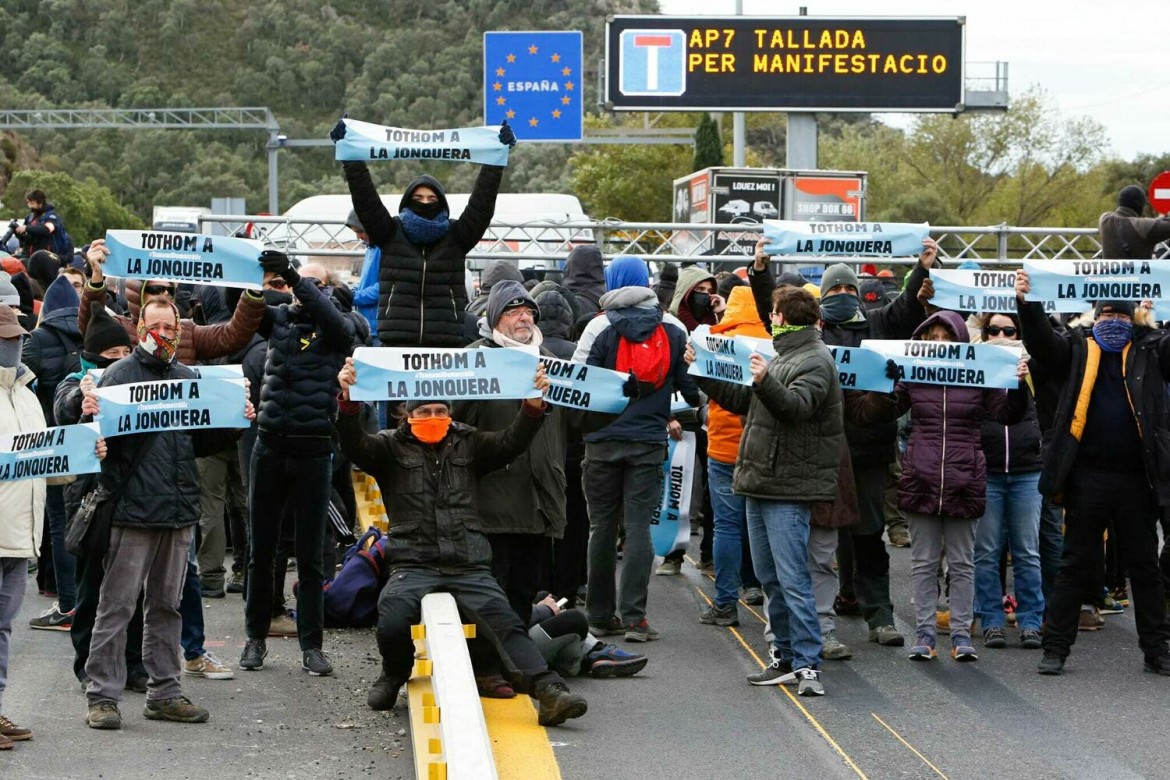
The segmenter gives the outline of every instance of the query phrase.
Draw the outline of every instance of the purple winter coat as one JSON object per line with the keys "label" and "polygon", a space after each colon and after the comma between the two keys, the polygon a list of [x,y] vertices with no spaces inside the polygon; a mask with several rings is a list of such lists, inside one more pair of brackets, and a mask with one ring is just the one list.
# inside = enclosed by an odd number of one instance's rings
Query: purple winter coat
{"label": "purple winter coat", "polygon": [[[898,506],[905,512],[976,520],[984,514],[986,503],[986,464],[981,445],[982,424],[987,418],[1008,426],[1023,420],[1027,410],[1027,392],[899,382],[892,394],[856,393],[849,412],[856,423],[865,424],[898,417],[909,409],[912,413],[912,429],[898,487]],[[969,342],[969,334],[962,317],[954,312],[943,310],[927,318],[913,333],[916,340],[936,322],[946,325],[960,342]]]}

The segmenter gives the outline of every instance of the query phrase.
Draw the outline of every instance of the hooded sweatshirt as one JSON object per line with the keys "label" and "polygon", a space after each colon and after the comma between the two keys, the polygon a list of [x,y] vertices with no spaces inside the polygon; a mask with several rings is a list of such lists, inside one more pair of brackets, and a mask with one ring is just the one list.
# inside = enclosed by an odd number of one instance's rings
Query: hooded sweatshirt
{"label": "hooded sweatshirt", "polygon": [[522,284],[524,280],[516,261],[507,259],[490,260],[485,266],[481,278],[479,294],[467,307],[467,311],[478,317],[485,313],[489,296],[493,286],[502,281],[511,280]]}
{"label": "hooded sweatshirt", "polygon": [[[736,461],[739,444],[743,431],[743,417],[726,410],[713,399],[708,399],[708,456],[724,464],[733,465]],[[771,335],[759,319],[750,287],[740,286],[732,289],[722,320],[711,328],[711,332],[727,337],[738,335],[767,339],[771,339]]]}
{"label": "hooded sweatshirt", "polygon": [[600,311],[600,300],[607,290],[603,257],[599,248],[592,244],[576,246],[569,254],[564,271],[564,286],[576,297],[581,316],[592,315]]}
{"label": "hooded sweatshirt", "polygon": [[696,286],[706,280],[716,284],[715,276],[699,266],[689,266],[680,270],[672,299],[669,308],[670,313],[677,317],[686,326],[688,333],[692,332],[701,324],[714,325],[717,320],[714,311],[709,309],[705,316],[700,319],[695,316],[690,307],[691,297]]}

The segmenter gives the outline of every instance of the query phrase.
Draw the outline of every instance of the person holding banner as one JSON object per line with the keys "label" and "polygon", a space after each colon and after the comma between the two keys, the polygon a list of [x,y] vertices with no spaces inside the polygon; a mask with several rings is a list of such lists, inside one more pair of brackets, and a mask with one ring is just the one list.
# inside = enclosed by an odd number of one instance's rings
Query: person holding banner
{"label": "person holding banner", "polygon": [[[899,381],[891,394],[871,392],[852,395],[849,400],[851,418],[863,425],[883,420],[894,420],[910,410],[913,423],[898,490],[898,505],[908,519],[911,538],[912,588],[917,634],[909,658],[923,662],[936,657],[937,606],[939,597],[938,572],[945,551],[949,575],[951,655],[956,661],[970,662],[978,659],[970,634],[975,594],[975,553],[976,523],[986,510],[987,466],[980,439],[983,424],[988,418],[1004,426],[1021,422],[1027,410],[1028,390],[1023,384],[1028,365],[1022,357],[1016,367],[1021,386],[1009,391],[984,388]],[[964,320],[957,312],[942,310],[930,316],[913,332],[915,341],[969,343],[970,337]],[[898,378],[902,370],[890,359],[888,366],[890,378]]]}
{"label": "person holding banner", "polygon": [[[182,695],[179,651],[182,622],[179,606],[194,529],[198,521],[199,485],[195,456],[218,452],[239,435],[236,429],[164,430],[112,438],[99,482],[107,495],[113,495],[105,567],[85,672],[88,679],[86,725],[96,729],[121,729],[121,716],[118,707],[126,681],[126,632],[141,593],[143,600],[143,661],[149,677],[145,718],[181,722],[206,722],[210,713]],[[171,301],[149,301],[142,310],[136,350],[104,371],[98,388],[163,380],[194,379],[194,371],[175,360],[183,334],[178,311]],[[98,393],[89,389],[82,404],[83,422],[102,412]],[[244,395],[244,416],[250,419],[256,413]]]}
{"label": "person holding banner", "polygon": [[1015,281],[1023,341],[1034,362],[1036,380],[1056,400],[1052,432],[1040,480],[1040,491],[1065,507],[1065,541],[1061,564],[1045,618],[1039,674],[1060,675],[1075,641],[1085,581],[1099,582],[1102,565],[1102,533],[1110,526],[1130,582],[1136,627],[1147,671],[1170,676],[1170,632],[1158,559],[1157,520],[1170,504],[1170,412],[1166,384],[1170,379],[1170,332],[1150,328],[1147,312],[1138,312],[1133,301],[1097,301],[1091,328],[1070,328],[1066,333],[1055,332],[1040,303],[1025,301],[1031,287],[1028,273],[1020,270]]}

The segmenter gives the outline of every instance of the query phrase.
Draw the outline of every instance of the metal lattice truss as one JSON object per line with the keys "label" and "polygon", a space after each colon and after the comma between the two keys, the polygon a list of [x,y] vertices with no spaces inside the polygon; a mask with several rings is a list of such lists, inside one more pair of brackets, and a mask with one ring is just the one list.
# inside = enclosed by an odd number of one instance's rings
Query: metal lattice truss
{"label": "metal lattice truss", "polygon": [[242,108],[169,108],[125,109],[41,109],[0,111],[0,129],[17,130],[44,129],[125,129],[129,128],[188,129],[259,129],[273,131],[280,129],[268,107],[247,107]]}
{"label": "metal lattice truss", "polygon": [[[763,228],[757,224],[629,223],[614,220],[562,222],[495,222],[469,258],[472,269],[478,269],[488,259],[508,258],[523,261],[527,268],[556,268],[576,245],[597,244],[607,259],[627,255],[668,262],[699,262],[741,265],[750,257]],[[954,261],[973,260],[983,265],[1016,265],[1025,260],[1066,259],[1089,259],[1102,256],[1096,230],[1072,228],[1023,228],[1002,225],[985,227],[939,226],[930,230],[940,245],[940,257]],[[261,239],[292,255],[307,257],[360,257],[365,251],[351,230],[340,220],[311,219],[270,216],[201,216],[202,232],[209,232],[213,223],[219,231],[234,233],[251,226],[251,237]],[[831,262],[872,263],[874,258],[833,258]],[[914,258],[880,260],[883,265],[911,264]],[[816,259],[801,255],[799,263],[815,263]]]}

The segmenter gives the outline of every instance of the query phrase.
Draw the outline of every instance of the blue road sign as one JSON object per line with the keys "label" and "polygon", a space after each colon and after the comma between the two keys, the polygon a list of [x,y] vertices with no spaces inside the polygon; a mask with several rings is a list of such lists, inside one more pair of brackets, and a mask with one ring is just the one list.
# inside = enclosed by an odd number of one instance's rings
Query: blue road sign
{"label": "blue road sign", "polygon": [[506,120],[512,125],[517,138],[524,142],[541,141],[581,141],[583,125],[583,92],[582,87],[583,37],[580,31],[556,32],[484,32],[485,124],[494,125]]}
{"label": "blue road sign", "polygon": [[683,94],[686,88],[686,70],[685,65],[687,41],[683,30],[663,29],[634,29],[622,31],[620,37],[621,55],[620,59],[619,90],[625,96],[677,96]]}

